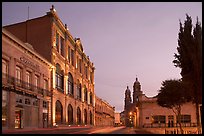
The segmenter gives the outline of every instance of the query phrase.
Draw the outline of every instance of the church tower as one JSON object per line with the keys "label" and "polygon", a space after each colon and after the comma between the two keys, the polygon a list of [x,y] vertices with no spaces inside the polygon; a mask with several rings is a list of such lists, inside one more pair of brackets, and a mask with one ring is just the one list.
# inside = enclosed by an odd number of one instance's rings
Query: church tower
{"label": "church tower", "polygon": [[139,82],[137,77],[136,76],[136,81],[134,82],[133,89],[133,103],[136,104],[139,100],[139,96],[142,94],[140,82]]}
{"label": "church tower", "polygon": [[131,104],[131,93],[129,87],[127,85],[127,88],[125,92],[125,105],[124,109],[125,111],[128,110]]}

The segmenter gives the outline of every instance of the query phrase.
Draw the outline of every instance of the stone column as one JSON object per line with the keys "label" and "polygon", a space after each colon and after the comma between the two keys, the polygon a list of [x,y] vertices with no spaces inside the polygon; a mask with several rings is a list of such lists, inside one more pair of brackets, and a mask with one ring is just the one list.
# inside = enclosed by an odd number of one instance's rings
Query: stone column
{"label": "stone column", "polygon": [[43,99],[39,99],[39,105],[38,118],[38,127],[41,128],[43,127]]}
{"label": "stone column", "polygon": [[10,91],[8,94],[9,95],[8,106],[8,128],[11,129],[15,129],[15,113],[16,99],[16,94],[15,93]]}

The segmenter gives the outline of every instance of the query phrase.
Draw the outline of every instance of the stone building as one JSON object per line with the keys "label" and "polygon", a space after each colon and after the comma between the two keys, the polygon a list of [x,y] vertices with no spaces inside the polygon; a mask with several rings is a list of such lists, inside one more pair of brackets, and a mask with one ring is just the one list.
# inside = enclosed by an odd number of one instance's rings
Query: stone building
{"label": "stone building", "polygon": [[43,128],[51,126],[51,94],[50,87],[51,73],[50,75],[52,65],[40,55],[33,49],[32,45],[23,42],[16,37],[12,34],[3,28],[2,31],[2,130],[8,129],[23,128],[39,128],[37,127]]}
{"label": "stone building", "polygon": [[103,100],[100,98],[96,96],[95,97],[95,101],[96,99],[95,104],[95,126],[114,126],[114,118],[115,108],[113,107],[108,103],[104,100]]}
{"label": "stone building", "polygon": [[122,124],[121,121],[120,117],[121,119],[120,114],[119,112],[115,112],[114,117],[115,119],[114,124],[115,122],[115,126],[120,126]]}
{"label": "stone building", "polygon": [[36,18],[28,20],[18,23],[6,26],[3,27],[24,42],[31,44],[35,50],[53,65],[51,69],[51,84],[50,88],[52,93],[51,102],[51,119],[52,125],[90,125],[94,125],[95,111],[94,106],[95,102],[94,81],[94,72],[95,68],[93,63],[91,62],[89,58],[84,52],[82,44],[80,38],[73,38],[66,24],[64,25],[57,14],[57,13],[53,5],[50,10],[46,15]]}
{"label": "stone building", "polygon": [[[141,87],[140,83],[136,77],[136,81],[134,82],[133,89],[133,102],[131,102],[131,92],[129,88],[127,87],[125,91],[125,105],[124,109],[125,117],[125,122],[126,126],[132,127],[143,128],[149,128],[150,131],[152,127],[153,128],[158,128],[153,130],[155,134],[156,133],[169,133],[167,132],[174,133],[179,133],[178,125],[178,121],[177,117],[174,112],[170,109],[162,107],[157,104],[157,96],[153,97],[148,97],[141,91]],[[184,104],[183,104],[181,108],[181,118],[182,126],[184,127],[185,133],[192,132],[196,131],[196,109],[195,104],[189,102]]]}

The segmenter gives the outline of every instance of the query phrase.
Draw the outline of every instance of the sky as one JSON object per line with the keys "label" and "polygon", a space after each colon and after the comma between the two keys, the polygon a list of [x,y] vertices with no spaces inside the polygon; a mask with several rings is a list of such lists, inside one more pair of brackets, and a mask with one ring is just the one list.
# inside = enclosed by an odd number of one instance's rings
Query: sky
{"label": "sky", "polygon": [[30,19],[46,15],[53,4],[59,17],[63,23],[67,25],[73,37],[77,37],[80,38],[86,55],[90,57],[91,62],[93,62],[95,67],[95,94],[99,97],[108,102],[112,106],[114,106],[116,112],[120,112],[124,110],[124,103],[125,91],[128,85],[133,94],[133,85],[137,77],[141,85],[141,89],[147,97],[152,97],[157,95],[163,81],[169,79],[177,79],[181,78],[180,73],[180,68],[176,68],[172,62],[174,59],[174,53],[177,53],[177,44],[179,28],[179,20],[184,23],[187,14],[191,16],[192,18],[193,25],[195,25],[197,16],[202,25],[202,2],[126,2],[46,2],[2,2],[2,26],[22,22],[29,18]]}

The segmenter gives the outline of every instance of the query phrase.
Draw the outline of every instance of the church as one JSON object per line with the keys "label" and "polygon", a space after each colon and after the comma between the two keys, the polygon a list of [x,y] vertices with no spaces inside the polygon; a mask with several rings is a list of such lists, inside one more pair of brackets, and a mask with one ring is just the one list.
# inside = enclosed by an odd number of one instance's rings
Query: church
{"label": "church", "polygon": [[[155,132],[158,133],[163,133],[167,131],[174,133],[175,130],[176,132],[175,133],[179,133],[178,124],[178,119],[174,112],[170,109],[163,107],[159,106],[157,103],[157,95],[153,97],[147,97],[143,92],[141,89],[141,86],[139,81],[137,77],[136,80],[133,85],[133,99],[131,99],[131,92],[129,87],[126,88],[125,93],[124,107],[125,125],[126,127],[143,128],[151,130],[151,128],[158,128],[153,130],[154,131],[162,131],[160,132]],[[191,103],[193,102],[190,102],[183,104],[181,108],[181,120],[184,131],[196,131],[196,109],[195,104]],[[200,116],[201,118],[201,114],[200,112]]]}

